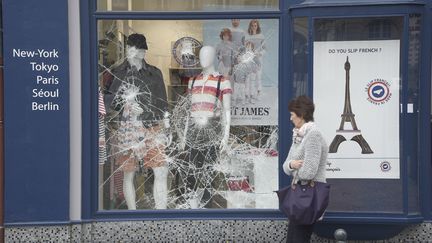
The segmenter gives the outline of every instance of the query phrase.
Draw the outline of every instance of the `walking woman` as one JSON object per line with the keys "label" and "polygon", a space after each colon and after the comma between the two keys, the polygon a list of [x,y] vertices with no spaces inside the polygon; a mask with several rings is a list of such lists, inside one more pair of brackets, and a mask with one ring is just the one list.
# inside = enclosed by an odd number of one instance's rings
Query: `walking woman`
{"label": "walking woman", "polygon": [[[299,96],[289,102],[288,109],[291,115],[290,120],[294,124],[293,135],[293,142],[286,160],[283,165],[283,169],[286,174],[292,176],[295,183],[304,185],[309,183],[309,181],[326,182],[325,168],[327,159],[328,147],[320,131],[314,122],[313,114],[315,107],[311,99],[305,96]],[[291,222],[288,227],[287,238],[287,242],[298,243],[309,242],[313,231],[314,224],[308,225],[297,225]]]}

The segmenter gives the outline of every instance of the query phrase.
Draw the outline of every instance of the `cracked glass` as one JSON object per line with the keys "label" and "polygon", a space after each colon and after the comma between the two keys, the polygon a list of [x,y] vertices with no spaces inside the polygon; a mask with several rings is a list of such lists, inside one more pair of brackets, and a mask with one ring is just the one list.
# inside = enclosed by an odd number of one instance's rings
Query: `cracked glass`
{"label": "cracked glass", "polygon": [[278,36],[279,22],[275,19],[229,19],[225,20],[99,20],[98,25],[98,81],[99,169],[99,210],[180,209],[222,209],[237,208],[278,209],[278,200],[274,191],[278,189]]}

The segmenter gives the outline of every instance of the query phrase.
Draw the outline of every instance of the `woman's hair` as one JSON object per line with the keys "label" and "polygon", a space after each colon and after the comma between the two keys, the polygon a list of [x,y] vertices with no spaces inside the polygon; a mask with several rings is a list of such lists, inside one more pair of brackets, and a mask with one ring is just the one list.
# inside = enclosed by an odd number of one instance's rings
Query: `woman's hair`
{"label": "woman's hair", "polygon": [[248,34],[251,35],[253,34],[252,29],[252,24],[255,23],[257,24],[257,29],[256,34],[260,34],[261,32],[261,30],[259,22],[257,19],[254,19],[250,21],[248,29]]}
{"label": "woman's hair", "polygon": [[223,40],[223,36],[226,35],[230,36],[229,37],[229,40],[232,41],[232,37],[231,30],[227,28],[223,28],[219,35],[221,40]]}
{"label": "woman's hair", "polygon": [[290,112],[294,112],[298,117],[302,117],[305,121],[305,122],[314,121],[314,119],[313,115],[315,107],[312,100],[306,96],[303,95],[296,98],[290,101],[288,105],[288,109]]}

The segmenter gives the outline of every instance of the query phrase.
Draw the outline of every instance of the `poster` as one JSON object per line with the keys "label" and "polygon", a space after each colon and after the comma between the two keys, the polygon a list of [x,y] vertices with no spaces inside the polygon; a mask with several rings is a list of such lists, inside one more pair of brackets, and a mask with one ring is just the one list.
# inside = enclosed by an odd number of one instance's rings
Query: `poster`
{"label": "poster", "polygon": [[[204,27],[204,45],[210,45],[215,47],[218,53],[217,70],[231,81],[233,92],[231,100],[231,125],[250,125],[255,126],[278,125],[278,49],[279,29],[278,20],[274,19],[230,19],[226,20],[213,20],[205,22]],[[231,39],[228,44],[224,43],[223,38],[223,34],[226,29],[231,34]],[[258,33],[253,35],[248,34],[254,23],[259,29]]]}
{"label": "poster", "polygon": [[397,179],[400,177],[399,142],[399,105],[400,45],[399,40],[383,40],[381,41],[349,41],[327,42],[314,42],[313,83],[313,98],[316,106],[315,113],[315,120],[319,126],[329,146],[327,169],[327,178]]}

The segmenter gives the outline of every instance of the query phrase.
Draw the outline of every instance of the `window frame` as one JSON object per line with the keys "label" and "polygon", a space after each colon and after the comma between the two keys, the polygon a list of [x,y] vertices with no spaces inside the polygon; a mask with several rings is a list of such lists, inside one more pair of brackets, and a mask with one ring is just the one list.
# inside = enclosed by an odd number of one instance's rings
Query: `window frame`
{"label": "window frame", "polygon": [[[111,11],[97,12],[96,7],[96,0],[80,0],[81,20],[81,34],[82,86],[82,110],[83,114],[82,127],[82,220],[89,220],[95,219],[102,220],[106,219],[113,220],[135,219],[150,220],[173,219],[282,219],[286,217],[277,209],[204,209],[182,210],[175,209],[157,210],[98,210],[98,165],[97,161],[98,151],[97,142],[98,136],[97,131],[97,81],[97,72],[96,68],[98,63],[97,32],[97,21],[102,20],[112,19],[121,20],[202,20],[231,19],[235,18],[242,19],[277,19],[279,24],[279,66],[286,66],[283,56],[287,51],[287,45],[281,45],[287,41],[287,35],[282,30],[288,28],[287,18],[286,1],[279,0],[279,11],[226,11],[212,12],[208,11],[168,12],[140,12],[134,11],[130,12],[120,11],[122,12]],[[278,83],[279,106],[288,102],[288,97],[281,92],[286,88],[281,81],[286,79],[288,73],[287,69],[279,68]],[[288,116],[281,111],[280,107],[278,112],[279,134],[283,134],[284,130],[281,126],[283,120],[288,120]],[[283,171],[279,169],[279,186],[288,184],[288,178],[282,175]],[[279,135],[279,148],[287,147],[286,138],[284,143]],[[279,166],[283,162],[281,158],[286,157],[279,152]]]}
{"label": "window frame", "polygon": [[[428,82],[431,70],[427,70],[427,64],[431,61],[426,53],[430,53],[430,47],[431,37],[426,28],[428,20],[423,4],[419,3],[405,4],[380,4],[379,2],[370,5],[346,6],[342,5],[336,6],[330,6],[325,2],[320,5],[319,3],[308,5],[295,5],[290,10],[291,23],[296,18],[308,18],[308,65],[307,69],[309,73],[307,95],[313,96],[313,57],[314,23],[315,19],[339,19],[368,18],[377,17],[381,18],[390,17],[403,17],[403,31],[401,41],[400,71],[401,87],[407,87],[408,81],[409,14],[421,14],[422,18],[421,29],[421,35],[420,78],[418,82],[420,93],[420,97],[418,103],[420,111],[418,115],[417,133],[419,134],[418,140],[419,148],[415,150],[412,145],[408,144],[404,139],[405,134],[408,130],[409,126],[406,121],[406,113],[400,114],[400,168],[402,184],[403,198],[403,207],[399,213],[337,212],[332,212],[326,213],[325,222],[334,223],[395,223],[399,224],[423,222],[426,219],[431,219],[431,208],[430,204],[431,196],[431,183],[430,175],[431,169],[430,165],[431,157],[428,149],[431,145],[431,138],[426,136],[427,133],[419,133],[421,128],[430,131],[429,117],[427,113],[430,113],[430,82]],[[418,195],[420,207],[418,213],[413,213],[409,212],[408,191],[407,159],[408,155],[403,151],[408,147],[412,151],[417,151],[418,175]],[[400,90],[400,103],[406,105],[408,97],[405,90]],[[289,79],[293,79],[292,73]],[[292,52],[289,57],[293,57]]]}

